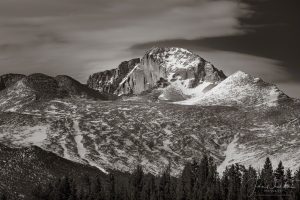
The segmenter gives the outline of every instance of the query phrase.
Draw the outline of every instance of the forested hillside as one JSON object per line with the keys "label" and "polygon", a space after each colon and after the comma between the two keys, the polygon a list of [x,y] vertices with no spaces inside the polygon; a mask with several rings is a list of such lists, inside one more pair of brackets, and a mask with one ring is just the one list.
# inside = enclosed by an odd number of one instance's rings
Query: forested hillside
{"label": "forested hillside", "polygon": [[[160,176],[155,176],[148,174],[144,174],[143,170],[141,166],[137,166],[133,174],[125,173],[114,171],[109,174],[105,177],[101,176],[97,177],[85,176],[79,182],[76,177],[64,176],[46,186],[39,186],[33,189],[32,193],[36,200],[174,200],[233,200],[249,200],[253,199],[266,200],[300,200],[300,169],[294,173],[289,169],[285,169],[281,161],[274,170],[270,158],[267,158],[263,168],[258,171],[251,166],[247,168],[244,166],[237,164],[227,167],[225,171],[221,175],[217,172],[217,168],[212,158],[205,156],[199,162],[195,161],[186,164],[182,173],[179,177],[171,177],[170,166],[163,170]],[[9,199],[9,196],[2,196],[2,199]]]}

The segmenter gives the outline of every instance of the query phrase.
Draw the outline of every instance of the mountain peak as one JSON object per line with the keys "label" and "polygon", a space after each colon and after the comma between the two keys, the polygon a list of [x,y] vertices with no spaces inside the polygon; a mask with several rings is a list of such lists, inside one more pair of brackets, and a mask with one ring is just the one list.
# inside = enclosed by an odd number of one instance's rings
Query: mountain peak
{"label": "mountain peak", "polygon": [[[159,89],[163,93],[165,87],[171,86],[170,87],[167,93],[162,99],[167,100],[175,100],[171,98],[170,91],[176,91],[179,93],[174,95],[178,97],[178,95],[187,98],[194,95],[190,88],[195,88],[204,82],[208,83],[210,89],[214,85],[225,79],[226,77],[222,71],[217,69],[213,65],[202,58],[198,55],[186,49],[175,47],[154,47],[147,51],[140,61],[135,63],[129,67],[125,66],[123,72],[125,73],[116,73],[120,71],[120,67],[109,71],[101,72],[94,74],[89,78],[88,85],[94,89],[101,91],[105,91],[119,95],[136,94],[140,94],[144,92],[150,92],[155,89]],[[171,99],[166,99],[167,95]],[[107,74],[112,74],[108,76]]]}
{"label": "mountain peak", "polygon": [[158,64],[167,69],[165,70],[171,71],[175,71],[179,69],[185,69],[193,67],[196,67],[199,63],[204,62],[204,59],[190,51],[189,50],[177,47],[153,47],[146,53],[143,59],[144,60],[148,61],[147,60],[151,59]]}
{"label": "mountain peak", "polygon": [[275,85],[268,83],[264,82],[262,79],[254,77],[241,71],[236,72],[227,78],[215,87],[202,96],[186,100],[187,101],[178,102],[179,104],[192,105],[235,105],[252,106],[256,106],[265,105],[269,107],[277,105],[280,100],[290,98],[278,89]]}
{"label": "mountain peak", "polygon": [[234,76],[237,77],[249,77],[250,75],[242,71],[238,70],[238,71],[232,74],[231,76],[234,77]]}
{"label": "mountain peak", "polygon": [[164,52],[175,53],[177,52],[189,54],[193,54],[192,52],[186,49],[178,47],[157,47],[155,46],[151,48],[145,53],[150,55],[159,53]]}

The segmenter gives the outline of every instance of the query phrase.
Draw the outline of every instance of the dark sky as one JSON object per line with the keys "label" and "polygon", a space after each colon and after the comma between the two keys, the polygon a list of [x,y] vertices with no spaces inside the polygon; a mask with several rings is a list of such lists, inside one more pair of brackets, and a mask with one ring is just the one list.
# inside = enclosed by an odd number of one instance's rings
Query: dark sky
{"label": "dark sky", "polygon": [[135,57],[141,57],[147,49],[153,46],[177,46],[190,49],[210,61],[229,75],[237,70],[241,70],[277,84],[287,94],[294,97],[300,97],[300,10],[297,0],[150,0],[21,0],[0,0],[0,74],[13,72],[28,74],[38,72],[46,73],[50,75],[66,74],[85,82],[91,73],[115,67],[122,61]]}

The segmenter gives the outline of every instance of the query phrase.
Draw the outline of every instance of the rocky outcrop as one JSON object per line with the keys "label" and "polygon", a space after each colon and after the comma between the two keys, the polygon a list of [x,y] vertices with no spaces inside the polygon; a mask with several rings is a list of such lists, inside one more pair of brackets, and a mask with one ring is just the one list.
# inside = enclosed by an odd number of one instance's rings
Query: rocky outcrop
{"label": "rocky outcrop", "polygon": [[97,90],[101,92],[109,93],[113,94],[117,89],[122,80],[127,76],[138,63],[140,63],[140,59],[136,58],[131,60],[122,62],[116,69],[108,70],[101,72],[96,73],[90,76],[87,83],[88,87]]}
{"label": "rocky outcrop", "polygon": [[59,90],[72,96],[78,96],[88,98],[92,98],[106,100],[110,100],[115,98],[114,95],[109,94],[105,93],[101,93],[98,91],[94,90],[79,82],[71,77],[64,75],[59,75],[55,77],[55,79],[58,84]]}
{"label": "rocky outcrop", "polygon": [[[205,82],[211,83],[206,86],[212,85],[216,85],[226,78],[223,72],[217,69],[210,63],[199,56],[185,49],[172,47],[170,48],[160,48],[154,47],[147,52],[143,57],[140,62],[136,62],[132,65],[122,64],[116,69],[115,69],[94,74],[89,78],[88,83],[89,87],[100,91],[104,91],[118,95],[131,94],[140,94],[144,92],[155,88],[174,87],[184,95],[181,96],[191,96],[196,95],[190,89],[197,87]],[[127,74],[120,75],[119,71],[122,71],[121,70]],[[163,79],[167,84],[160,84]]]}
{"label": "rocky outcrop", "polygon": [[19,74],[7,74],[0,76],[0,91],[12,85],[18,81],[25,77],[25,75]]}

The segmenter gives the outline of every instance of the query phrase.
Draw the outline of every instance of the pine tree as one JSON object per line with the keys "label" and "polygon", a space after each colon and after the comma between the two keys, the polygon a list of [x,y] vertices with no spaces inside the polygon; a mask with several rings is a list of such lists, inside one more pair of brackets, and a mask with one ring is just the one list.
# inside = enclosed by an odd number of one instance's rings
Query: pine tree
{"label": "pine tree", "polygon": [[199,168],[199,179],[203,186],[205,184],[209,175],[209,159],[207,155],[206,156],[205,154],[201,160]]}
{"label": "pine tree", "polygon": [[90,176],[86,174],[83,176],[83,182],[85,185],[86,190],[86,194],[89,195],[91,193],[91,189],[92,181]]}
{"label": "pine tree", "polygon": [[134,192],[133,196],[134,200],[141,200],[141,194],[143,187],[143,181],[144,175],[143,171],[142,166],[138,165],[136,169],[132,175],[133,177],[133,188]]}
{"label": "pine tree", "polygon": [[115,186],[115,177],[113,173],[111,172],[109,175],[109,200],[115,200],[116,195]]}
{"label": "pine tree", "polygon": [[61,197],[59,197],[63,200],[67,199],[66,200],[69,198],[71,194],[71,191],[70,180],[68,176],[67,177],[63,177],[60,182],[59,187],[59,192]]}
{"label": "pine tree", "polygon": [[228,189],[229,181],[229,169],[227,166],[223,172],[221,180],[221,185],[222,199],[227,200],[228,198],[227,199],[229,191]]}
{"label": "pine tree", "polygon": [[155,181],[155,177],[153,175],[149,175],[151,176],[144,180],[145,184],[142,191],[141,195],[141,199],[146,200],[155,200],[156,198],[156,192]]}
{"label": "pine tree", "polygon": [[[45,196],[47,196],[43,190],[42,186],[40,185],[39,185],[32,190],[32,195],[33,195],[35,199],[42,199],[47,197]],[[0,196],[1,197],[1,194]],[[0,199],[1,200],[1,198]]]}
{"label": "pine tree", "polygon": [[283,187],[285,182],[284,179],[285,178],[284,175],[284,167],[282,163],[282,161],[280,161],[277,168],[274,173],[275,178],[277,183],[276,186]]}
{"label": "pine tree", "polygon": [[163,173],[159,180],[159,200],[173,200],[171,192],[172,188],[171,183],[170,166],[163,172]]}
{"label": "pine tree", "polygon": [[103,192],[102,183],[100,177],[96,177],[96,179],[92,182],[91,189],[91,196],[92,196],[94,200],[102,200],[104,199]]}
{"label": "pine tree", "polygon": [[294,176],[294,182],[295,190],[294,199],[296,200],[300,199],[300,166],[299,168],[296,172]]}
{"label": "pine tree", "polygon": [[274,177],[272,164],[269,158],[270,157],[267,157],[263,168],[261,172],[261,176],[262,180],[261,181],[263,186],[268,187],[273,187],[274,185]]}
{"label": "pine tree", "polygon": [[178,184],[177,193],[177,199],[179,200],[183,200],[192,199],[192,188],[194,187],[195,177],[192,167],[191,163],[186,163],[180,178],[180,180]]}
{"label": "pine tree", "polygon": [[79,191],[78,196],[77,194],[77,199],[80,200],[85,200],[86,199],[86,195],[82,187]]}
{"label": "pine tree", "polygon": [[287,187],[291,187],[293,184],[292,172],[289,168],[286,170],[286,174],[285,181]]}
{"label": "pine tree", "polygon": [[256,184],[257,176],[256,171],[253,167],[249,166],[249,168],[244,170],[242,177],[241,191],[240,198],[242,200],[250,200],[255,198],[254,193]]}
{"label": "pine tree", "polygon": [[75,182],[71,177],[69,180],[70,194],[68,198],[68,200],[77,200],[77,187]]}
{"label": "pine tree", "polygon": [[47,198],[49,199],[49,197],[53,191],[54,190],[54,186],[50,183],[46,186],[46,188],[44,192],[44,199],[48,199]]}
{"label": "pine tree", "polygon": [[0,200],[8,200],[7,196],[5,195],[7,194],[0,194]]}
{"label": "pine tree", "polygon": [[209,157],[208,162],[208,175],[207,177],[206,182],[204,185],[204,189],[203,194],[205,190],[206,192],[205,196],[207,200],[208,199],[216,200],[220,198],[220,194],[217,188],[218,188],[219,177],[218,176],[217,167],[215,163],[214,162],[212,157]]}
{"label": "pine tree", "polygon": [[210,175],[212,176],[214,175],[210,174],[210,158],[206,155],[204,155],[201,160],[199,164],[195,162],[192,166],[193,166],[192,171],[193,176],[192,177],[192,190],[193,194],[192,198],[195,199],[199,199],[207,197],[212,191],[209,191],[208,189],[208,185],[213,183],[207,183],[209,182],[208,180]]}
{"label": "pine tree", "polygon": [[228,171],[228,192],[227,199],[232,200],[238,200],[241,188],[241,179],[242,181],[241,167],[239,164],[235,164],[230,167]]}
{"label": "pine tree", "polygon": [[150,189],[151,193],[150,191],[151,197],[150,195],[150,200],[158,200],[158,193],[157,189],[156,180],[154,176],[152,174],[151,176],[149,185],[150,187]]}
{"label": "pine tree", "polygon": [[200,170],[201,164],[197,163],[195,159],[194,159],[191,165],[191,181],[190,179],[191,186],[190,184],[191,190],[191,196],[189,196],[193,199],[198,199],[202,198],[202,193],[201,186],[202,188],[201,181],[201,173],[200,175],[201,168]]}

